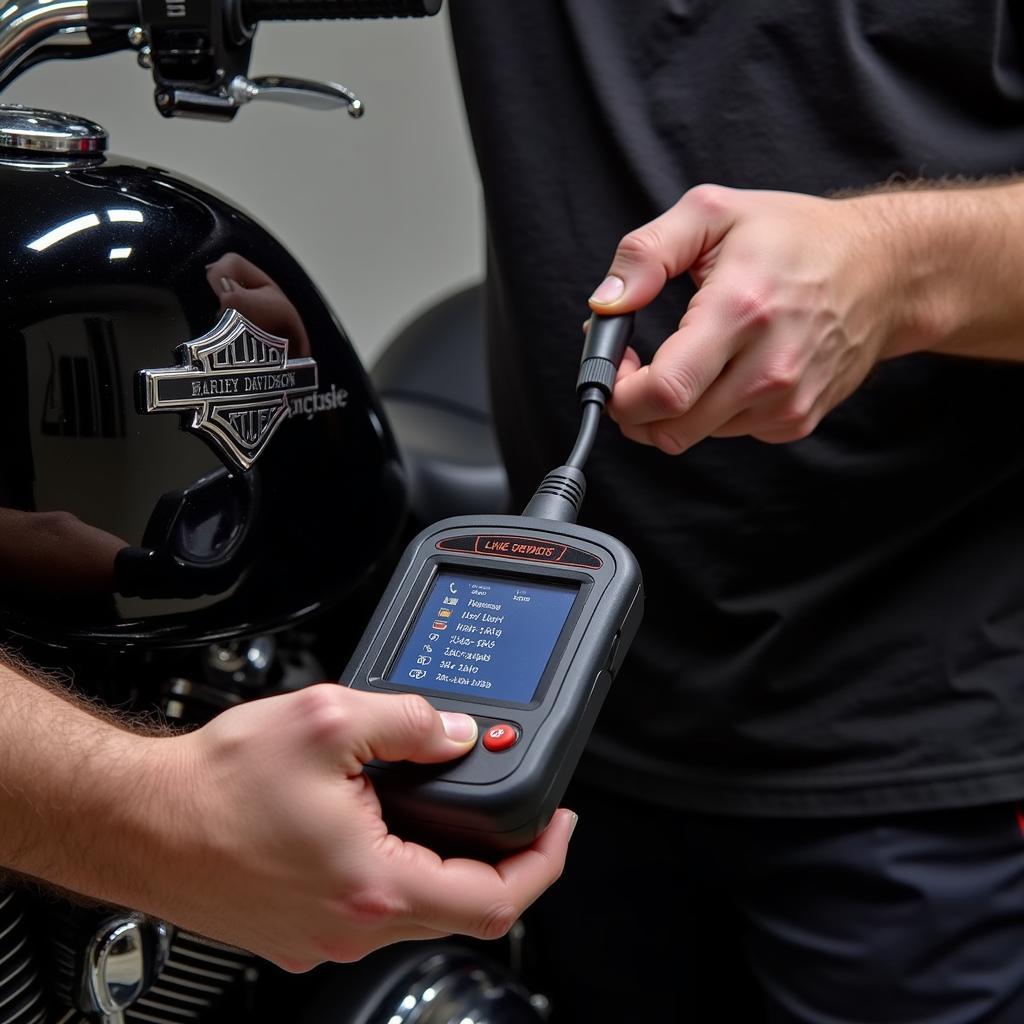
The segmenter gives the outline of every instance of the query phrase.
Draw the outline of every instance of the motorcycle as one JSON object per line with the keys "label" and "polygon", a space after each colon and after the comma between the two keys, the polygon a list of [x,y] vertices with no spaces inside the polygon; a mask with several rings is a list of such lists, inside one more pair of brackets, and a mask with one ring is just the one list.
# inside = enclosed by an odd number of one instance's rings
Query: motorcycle
{"label": "motorcycle", "polygon": [[[194,182],[135,160],[109,155],[105,128],[70,114],[0,104],[0,381],[0,645],[34,667],[61,673],[92,698],[191,728],[240,702],[337,677],[409,533],[439,516],[505,508],[507,486],[490,433],[476,290],[451,298],[408,327],[368,376],[333,312],[293,256],[249,215]],[[517,926],[501,956],[467,940],[394,947],[351,966],[330,965],[296,979],[247,954],[127,909],[77,905],[31,886],[0,881],[0,1024],[278,1020],[285,1012],[305,1024],[443,1024],[528,1024],[545,1018],[547,1001],[517,977],[523,936]],[[0,7],[0,90],[34,64],[133,49],[155,80],[155,104],[161,115],[229,120],[256,97],[363,115],[362,101],[345,85],[247,73],[254,31],[260,22],[286,19],[430,16],[438,0],[2,0]],[[459,392],[415,355],[425,344],[450,350],[435,366],[460,365]]]}

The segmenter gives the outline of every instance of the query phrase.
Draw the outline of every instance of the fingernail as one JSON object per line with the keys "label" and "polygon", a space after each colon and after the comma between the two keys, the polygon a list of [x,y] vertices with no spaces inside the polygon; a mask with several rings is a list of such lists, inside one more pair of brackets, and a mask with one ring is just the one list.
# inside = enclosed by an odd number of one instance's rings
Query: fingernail
{"label": "fingernail", "polygon": [[222,292],[227,293],[234,291],[236,286],[234,281],[227,277],[221,277],[221,284]]}
{"label": "fingernail", "polygon": [[570,812],[572,817],[569,836],[571,838],[573,833],[575,830],[579,820],[579,816],[574,812]]}
{"label": "fingernail", "polygon": [[440,712],[445,733],[448,738],[456,742],[463,743],[474,741],[477,736],[477,725],[474,719],[467,715],[459,713]]}
{"label": "fingernail", "polygon": [[610,304],[618,300],[623,294],[625,290],[625,282],[617,276],[609,275],[598,287],[591,296],[591,301],[600,304]]}

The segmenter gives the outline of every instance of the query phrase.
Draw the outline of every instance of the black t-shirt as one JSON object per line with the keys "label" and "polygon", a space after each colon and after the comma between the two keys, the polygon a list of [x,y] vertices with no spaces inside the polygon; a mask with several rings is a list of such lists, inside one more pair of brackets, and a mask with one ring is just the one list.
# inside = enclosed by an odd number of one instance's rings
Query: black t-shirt
{"label": "black t-shirt", "polygon": [[[776,447],[748,439],[708,440],[676,458],[628,442],[606,421],[587,472],[589,488],[581,521],[619,536],[638,555],[647,585],[647,616],[626,668],[614,687],[581,771],[626,792],[698,810],[767,814],[843,814],[981,803],[1024,796],[1024,366],[918,354],[886,362],[806,440]],[[1024,167],[1024,14],[1008,0],[558,0],[452,0],[451,13],[465,96],[484,185],[489,233],[489,324],[497,415],[517,499],[523,503],[544,473],[565,459],[579,423],[573,391],[587,295],[603,277],[620,235],[654,217],[697,182],[817,193],[904,177],[1002,174]],[[646,360],[673,329],[693,287],[678,280],[638,319],[635,345]]]}

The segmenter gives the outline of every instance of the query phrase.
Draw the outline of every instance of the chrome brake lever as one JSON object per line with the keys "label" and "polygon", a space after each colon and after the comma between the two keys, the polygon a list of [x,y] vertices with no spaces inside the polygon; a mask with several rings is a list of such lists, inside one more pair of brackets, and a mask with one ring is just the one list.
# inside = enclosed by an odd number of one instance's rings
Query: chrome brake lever
{"label": "chrome brake lever", "polygon": [[347,109],[348,114],[355,119],[363,116],[365,109],[363,102],[357,95],[345,86],[334,82],[319,82],[286,76],[259,76],[251,78],[239,74],[227,86],[228,97],[240,106],[258,99],[278,102],[313,110]]}

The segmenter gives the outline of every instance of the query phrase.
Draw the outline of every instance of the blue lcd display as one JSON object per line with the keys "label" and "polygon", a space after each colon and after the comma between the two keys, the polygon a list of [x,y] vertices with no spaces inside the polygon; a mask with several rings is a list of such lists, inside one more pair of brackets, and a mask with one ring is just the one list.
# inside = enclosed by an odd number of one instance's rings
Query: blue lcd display
{"label": "blue lcd display", "polygon": [[492,577],[441,571],[435,578],[389,675],[389,683],[410,688],[455,693],[464,696],[526,705],[532,701],[578,592],[578,586]]}

